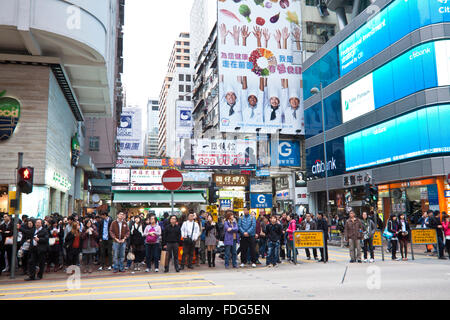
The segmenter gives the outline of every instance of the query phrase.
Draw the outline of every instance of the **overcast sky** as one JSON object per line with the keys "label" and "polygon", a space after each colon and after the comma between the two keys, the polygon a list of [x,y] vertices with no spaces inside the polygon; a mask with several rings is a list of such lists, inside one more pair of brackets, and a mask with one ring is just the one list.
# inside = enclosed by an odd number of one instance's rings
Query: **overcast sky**
{"label": "overcast sky", "polygon": [[[146,106],[148,98],[158,98],[167,70],[167,66],[173,45],[180,32],[190,32],[190,12],[194,0],[173,0],[169,1],[149,0],[127,0],[125,8],[124,47],[124,69],[123,80],[127,98],[127,105],[138,105],[142,107]],[[216,0],[208,0],[209,20],[209,31],[216,17]]]}

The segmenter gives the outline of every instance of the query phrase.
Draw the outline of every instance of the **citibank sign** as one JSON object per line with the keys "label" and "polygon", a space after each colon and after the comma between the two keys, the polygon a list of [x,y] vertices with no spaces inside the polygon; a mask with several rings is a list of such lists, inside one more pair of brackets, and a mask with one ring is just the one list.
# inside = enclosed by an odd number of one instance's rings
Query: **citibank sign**
{"label": "citibank sign", "polygon": [[[321,160],[316,160],[313,166],[312,167],[312,173],[315,175],[325,172],[325,163]],[[332,159],[327,163],[326,168],[327,171],[332,171],[336,169],[336,161],[334,157],[332,157]]]}

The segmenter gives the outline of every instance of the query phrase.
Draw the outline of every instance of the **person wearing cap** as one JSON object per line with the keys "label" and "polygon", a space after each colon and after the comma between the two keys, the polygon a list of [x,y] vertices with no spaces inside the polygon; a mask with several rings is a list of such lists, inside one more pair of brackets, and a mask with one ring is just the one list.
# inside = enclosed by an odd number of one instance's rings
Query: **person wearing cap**
{"label": "person wearing cap", "polygon": [[219,91],[222,95],[220,103],[221,106],[220,111],[220,120],[222,124],[231,128],[238,127],[242,121],[242,114],[240,96],[236,94],[236,90],[234,89],[232,84],[224,81],[224,77],[222,74],[219,84]]}
{"label": "person wearing cap", "polygon": [[[283,128],[286,128],[290,133],[296,133],[296,130],[301,130],[304,125],[304,111],[302,107],[296,87],[294,86],[289,87],[288,79],[282,79],[282,84],[281,105],[283,109],[284,121]],[[300,83],[298,87],[300,89]]]}
{"label": "person wearing cap", "polygon": [[265,90],[264,111],[264,116],[265,124],[270,126],[273,128],[282,128],[282,110],[281,106],[280,95],[278,86],[274,83],[269,83]]}
{"label": "person wearing cap", "polygon": [[259,90],[252,88],[248,88],[247,78],[245,75],[242,79],[242,92],[241,90],[242,98],[241,97],[242,105],[242,112],[243,120],[246,125],[263,125],[263,112],[264,90],[264,79],[260,77],[260,85]]}

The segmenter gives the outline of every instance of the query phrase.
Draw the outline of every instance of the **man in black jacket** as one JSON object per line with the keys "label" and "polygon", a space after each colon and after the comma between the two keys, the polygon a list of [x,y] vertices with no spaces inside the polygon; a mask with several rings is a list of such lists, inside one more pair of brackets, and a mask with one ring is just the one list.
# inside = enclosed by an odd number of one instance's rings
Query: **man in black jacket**
{"label": "man in black jacket", "polygon": [[36,268],[38,265],[39,269],[37,278],[38,280],[42,279],[45,263],[46,258],[46,254],[48,250],[49,242],[49,236],[48,232],[42,225],[42,220],[36,220],[34,234],[30,244],[30,252],[29,273],[29,277],[24,280],[28,281],[31,280],[35,280]]}
{"label": "man in black jacket", "polygon": [[273,214],[270,219],[270,223],[265,227],[265,233],[267,241],[268,249],[268,255],[266,261],[266,266],[271,268],[271,263],[275,268],[279,259],[278,255],[280,244],[283,234],[283,228],[281,224],[277,222],[277,217]]}
{"label": "man in black jacket", "polygon": [[177,218],[174,214],[170,218],[170,224],[166,225],[162,233],[162,248],[166,250],[168,255],[167,261],[164,272],[169,272],[169,268],[171,257],[173,256],[175,270],[178,272],[180,271],[178,264],[178,255],[179,243],[181,239],[181,229],[177,223]]}
{"label": "man in black jacket", "polygon": [[318,213],[317,216],[317,230],[322,230],[324,234],[324,242],[325,250],[322,248],[320,248],[321,258],[318,262],[327,262],[328,260],[328,250],[327,246],[328,234],[328,224],[326,220],[323,216],[323,213]]}
{"label": "man in black jacket", "polygon": [[[99,244],[100,264],[99,271],[106,269],[111,270],[111,266],[113,258],[112,253],[112,244],[113,242],[110,236],[109,232],[113,219],[108,216],[108,212],[102,212],[101,215],[103,219],[100,221],[98,230],[99,238]],[[106,254],[108,257],[108,265],[106,262]]]}
{"label": "man in black jacket", "polygon": [[438,243],[438,255],[439,259],[445,259],[444,254],[444,248],[442,232],[443,228],[439,217],[440,213],[439,211],[435,211],[433,217],[433,213],[430,209],[429,214],[429,219],[428,224],[429,228],[435,229],[436,231]]}

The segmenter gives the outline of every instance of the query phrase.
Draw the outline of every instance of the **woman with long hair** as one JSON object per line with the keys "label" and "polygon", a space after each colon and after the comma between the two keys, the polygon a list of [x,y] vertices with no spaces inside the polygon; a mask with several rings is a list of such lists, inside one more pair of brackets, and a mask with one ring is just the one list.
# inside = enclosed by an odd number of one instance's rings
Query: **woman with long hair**
{"label": "woman with long hair", "polygon": [[97,229],[93,223],[91,219],[86,219],[84,222],[84,228],[81,237],[83,241],[82,244],[82,254],[84,266],[84,273],[92,273],[92,266],[94,258],[98,245],[97,241],[98,235]]}
{"label": "woman with long hair", "polygon": [[231,256],[231,260],[233,268],[237,268],[237,258],[236,247],[239,242],[239,230],[237,222],[232,211],[227,211],[226,215],[226,219],[224,225],[225,234],[224,238],[225,252],[225,268],[228,269],[229,267],[230,254]]}
{"label": "woman with long hair", "polygon": [[78,221],[73,221],[71,230],[70,231],[66,236],[65,241],[65,245],[67,253],[67,264],[68,266],[75,265],[79,265],[79,256],[81,245],[81,239],[80,226]]}
{"label": "woman with long hair", "polygon": [[400,225],[397,219],[397,215],[391,215],[388,221],[388,231],[393,234],[392,239],[391,237],[392,251],[392,260],[400,260],[400,259],[396,257],[396,252],[398,244],[398,235],[400,231]]}
{"label": "woman with long hair", "polygon": [[219,231],[218,224],[215,223],[212,216],[209,212],[207,216],[207,221],[205,225],[206,235],[205,240],[205,244],[207,248],[207,254],[208,266],[211,267],[215,267],[215,260],[216,254],[215,250],[218,242],[219,235]]}
{"label": "woman with long hair", "polygon": [[405,214],[401,213],[399,217],[399,223],[400,231],[398,235],[399,242],[400,246],[400,250],[402,258],[403,261],[407,261],[407,248],[410,232],[410,227],[408,222],[405,217]]}
{"label": "woman with long hair", "polygon": [[158,223],[156,216],[152,215],[150,218],[150,225],[147,226],[144,231],[145,242],[146,262],[147,267],[145,271],[150,272],[153,263],[155,267],[155,272],[158,272],[160,255],[161,247],[160,249],[161,235],[161,228]]}
{"label": "woman with long hair", "polygon": [[144,233],[145,227],[141,220],[141,217],[138,215],[134,217],[134,222],[130,229],[130,245],[131,249],[135,256],[134,265],[134,271],[140,271],[140,265],[143,260],[145,255],[144,240]]}
{"label": "woman with long hair", "polygon": [[46,272],[50,272],[50,265],[53,264],[54,266],[54,272],[57,272],[59,268],[59,260],[61,248],[61,238],[63,235],[62,231],[57,222],[53,220],[49,222],[50,229],[49,227],[49,246],[50,244],[48,255],[48,261],[47,268]]}
{"label": "woman with long hair", "polygon": [[30,256],[30,250],[31,242],[33,239],[35,228],[34,222],[32,219],[28,219],[26,223],[22,224],[19,230],[22,234],[22,239],[20,248],[21,248],[23,254],[22,257],[22,261],[23,275],[27,274],[29,258]]}

